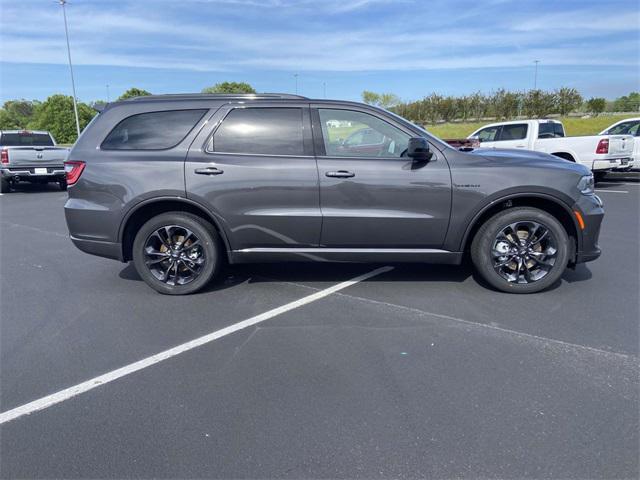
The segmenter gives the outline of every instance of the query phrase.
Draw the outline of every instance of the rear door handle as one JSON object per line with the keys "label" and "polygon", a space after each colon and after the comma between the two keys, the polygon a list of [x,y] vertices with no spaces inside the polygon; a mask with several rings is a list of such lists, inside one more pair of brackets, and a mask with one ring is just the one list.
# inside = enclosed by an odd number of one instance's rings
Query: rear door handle
{"label": "rear door handle", "polygon": [[195,173],[197,174],[206,175],[219,175],[224,173],[224,171],[215,167],[207,167],[203,168],[199,168],[195,169]]}
{"label": "rear door handle", "polygon": [[343,170],[339,170],[341,171],[330,171],[325,173],[326,177],[343,178],[350,178],[355,176],[355,173]]}

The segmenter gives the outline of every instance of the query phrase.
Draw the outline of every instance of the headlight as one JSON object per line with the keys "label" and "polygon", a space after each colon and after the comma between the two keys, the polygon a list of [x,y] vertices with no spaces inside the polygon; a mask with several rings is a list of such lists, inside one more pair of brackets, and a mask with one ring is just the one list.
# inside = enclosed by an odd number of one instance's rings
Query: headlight
{"label": "headlight", "polygon": [[577,187],[580,192],[585,195],[590,195],[594,194],[595,190],[594,189],[595,185],[594,178],[593,174],[589,174],[581,177],[580,181],[578,183]]}

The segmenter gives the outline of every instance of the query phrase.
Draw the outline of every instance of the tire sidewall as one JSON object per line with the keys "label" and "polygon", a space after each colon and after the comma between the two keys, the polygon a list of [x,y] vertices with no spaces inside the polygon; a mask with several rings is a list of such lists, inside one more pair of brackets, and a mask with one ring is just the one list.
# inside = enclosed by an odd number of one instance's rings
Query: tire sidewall
{"label": "tire sidewall", "polygon": [[[491,218],[480,230],[474,239],[472,247],[472,259],[476,268],[483,278],[493,287],[501,291],[511,293],[535,293],[547,289],[560,279],[567,266],[569,250],[568,246],[569,238],[563,226],[552,216],[546,212],[532,208],[516,208],[500,213]],[[494,270],[491,252],[492,244],[499,232],[512,222],[532,221],[542,224],[550,230],[556,241],[557,245],[556,263],[543,279],[527,284],[516,284],[507,281]]]}
{"label": "tire sidewall", "polygon": [[[206,285],[218,272],[220,261],[219,247],[215,230],[208,225],[198,217],[187,213],[176,212],[162,214],[155,217],[146,222],[139,230],[134,240],[132,252],[133,262],[139,275],[150,287],[163,294],[172,295],[181,295],[195,293]],[[206,258],[206,262],[202,272],[196,279],[185,285],[178,285],[172,286],[158,280],[146,266],[144,256],[144,247],[149,236],[158,229],[168,225],[177,225],[185,227],[192,231],[200,240]]]}

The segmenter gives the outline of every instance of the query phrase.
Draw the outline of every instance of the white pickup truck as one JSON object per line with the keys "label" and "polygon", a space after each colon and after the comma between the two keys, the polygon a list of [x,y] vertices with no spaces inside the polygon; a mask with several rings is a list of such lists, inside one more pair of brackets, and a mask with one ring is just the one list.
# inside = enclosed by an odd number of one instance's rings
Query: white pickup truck
{"label": "white pickup truck", "polygon": [[631,160],[633,152],[633,135],[602,135],[566,137],[563,124],[556,120],[537,119],[503,122],[486,125],[472,133],[468,138],[477,138],[480,142],[482,148],[509,148],[525,149],[548,153],[571,161],[583,164],[593,171],[596,176],[601,176],[607,171],[626,167]]}
{"label": "white pickup truck", "polygon": [[636,117],[634,118],[629,118],[615,123],[600,133],[602,135],[622,134],[634,136],[634,148],[632,160],[626,168],[624,166],[618,170],[629,170],[632,168],[640,168],[640,117]]}
{"label": "white pickup truck", "polygon": [[57,147],[52,135],[45,131],[5,130],[0,132],[0,193],[8,193],[17,182],[44,183],[57,182],[62,190],[67,189],[64,164],[69,148]]}

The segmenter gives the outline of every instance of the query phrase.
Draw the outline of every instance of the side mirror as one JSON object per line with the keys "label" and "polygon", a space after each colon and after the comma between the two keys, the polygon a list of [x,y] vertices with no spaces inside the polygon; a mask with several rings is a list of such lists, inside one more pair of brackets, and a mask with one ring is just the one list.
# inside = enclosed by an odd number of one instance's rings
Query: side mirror
{"label": "side mirror", "polygon": [[415,161],[429,161],[433,156],[433,152],[431,152],[429,144],[427,140],[423,137],[414,137],[409,139],[407,151],[407,156],[411,158]]}
{"label": "side mirror", "polygon": [[480,143],[482,142],[482,139],[477,135],[472,136],[468,137],[469,140],[474,141]]}

